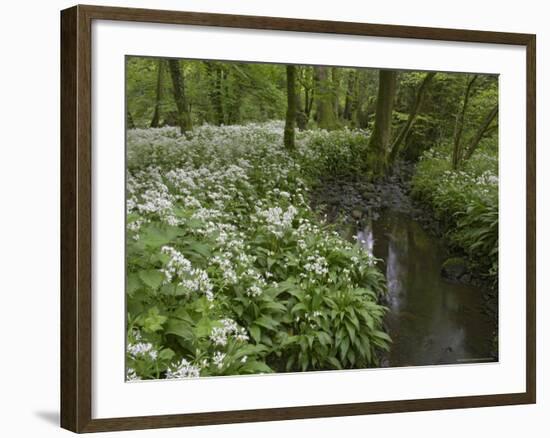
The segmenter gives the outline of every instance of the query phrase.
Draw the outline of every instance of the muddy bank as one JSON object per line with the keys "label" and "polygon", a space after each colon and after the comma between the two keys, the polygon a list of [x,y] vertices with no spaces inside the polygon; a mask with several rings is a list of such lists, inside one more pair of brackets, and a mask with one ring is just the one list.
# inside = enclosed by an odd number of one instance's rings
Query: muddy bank
{"label": "muddy bank", "polygon": [[442,235],[438,224],[427,210],[410,197],[412,175],[414,171],[414,165],[404,162],[398,162],[389,176],[376,182],[358,179],[347,179],[339,177],[334,178],[328,177],[322,180],[318,186],[313,190],[311,198],[313,207],[327,216],[329,222],[356,223],[370,219],[376,220],[385,209],[406,214],[426,228],[430,228],[435,235]]}

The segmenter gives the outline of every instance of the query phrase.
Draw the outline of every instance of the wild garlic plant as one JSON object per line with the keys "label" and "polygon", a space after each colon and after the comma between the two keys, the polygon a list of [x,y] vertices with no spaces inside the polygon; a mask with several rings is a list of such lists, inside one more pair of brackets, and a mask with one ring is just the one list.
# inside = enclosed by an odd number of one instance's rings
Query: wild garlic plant
{"label": "wild garlic plant", "polygon": [[[331,135],[323,131],[306,131],[299,133],[296,152],[290,155],[282,146],[283,125],[280,121],[242,126],[202,126],[181,137],[176,128],[138,129],[128,131],[127,176],[127,376],[129,380],[174,378],[366,367],[376,365],[379,352],[387,348],[390,340],[383,330],[382,321],[385,309],[377,302],[385,290],[384,278],[372,257],[357,245],[346,241],[317,217],[308,204],[309,189],[322,164],[330,161],[320,139],[331,140]],[[350,131],[346,135],[355,140],[357,133]]]}

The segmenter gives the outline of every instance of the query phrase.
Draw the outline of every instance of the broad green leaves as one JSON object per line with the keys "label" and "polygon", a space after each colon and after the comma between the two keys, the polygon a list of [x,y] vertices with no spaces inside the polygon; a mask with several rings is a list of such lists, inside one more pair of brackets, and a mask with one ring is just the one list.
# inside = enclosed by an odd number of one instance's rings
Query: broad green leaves
{"label": "broad green leaves", "polygon": [[139,278],[149,287],[154,290],[158,289],[161,285],[165,277],[163,273],[157,270],[152,269],[148,270],[139,272]]}
{"label": "broad green leaves", "polygon": [[156,332],[162,329],[165,321],[166,323],[167,317],[160,314],[158,307],[154,307],[149,309],[148,313],[144,316],[143,321],[143,329],[147,332]]}

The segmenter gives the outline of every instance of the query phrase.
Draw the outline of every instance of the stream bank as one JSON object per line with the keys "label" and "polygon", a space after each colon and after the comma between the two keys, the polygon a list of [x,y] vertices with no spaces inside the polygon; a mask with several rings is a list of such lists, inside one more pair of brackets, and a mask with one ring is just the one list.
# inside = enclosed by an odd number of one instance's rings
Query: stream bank
{"label": "stream bank", "polygon": [[442,268],[454,255],[447,246],[438,223],[425,208],[410,197],[410,183],[414,168],[410,163],[399,163],[388,177],[376,183],[365,181],[336,178],[324,180],[312,193],[313,207],[325,214],[327,220],[336,224],[345,238],[358,241],[364,248],[380,260],[379,268],[385,273],[388,289],[384,304],[389,308],[384,322],[393,342],[390,352],[382,360],[382,366],[405,366],[489,362],[497,359],[494,339],[497,326],[496,295],[475,273],[463,272],[453,278]]}

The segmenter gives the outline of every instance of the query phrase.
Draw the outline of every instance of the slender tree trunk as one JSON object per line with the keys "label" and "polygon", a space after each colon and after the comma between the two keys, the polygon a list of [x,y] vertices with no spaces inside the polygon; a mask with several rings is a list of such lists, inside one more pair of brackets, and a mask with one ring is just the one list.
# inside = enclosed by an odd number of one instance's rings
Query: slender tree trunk
{"label": "slender tree trunk", "polygon": [[334,101],[328,75],[327,67],[315,67],[317,104],[317,120],[320,128],[330,130],[337,129],[338,123],[334,110]]}
{"label": "slender tree trunk", "polygon": [[348,77],[344,108],[343,115],[344,120],[351,120],[353,112],[353,103],[354,90],[356,85],[357,77],[355,70],[350,70]]}
{"label": "slender tree trunk", "polygon": [[[235,64],[226,64],[223,69],[223,73],[225,78],[226,94],[225,119],[227,124],[231,125],[240,123],[241,119],[241,104],[244,91],[243,83],[243,79],[248,76],[245,71],[245,66],[240,67]],[[229,92],[231,88],[232,93]]]}
{"label": "slender tree trunk", "polygon": [[396,89],[397,77],[397,72],[388,70],[379,70],[379,81],[374,128],[369,140],[368,151],[373,154],[371,162],[373,167],[372,169],[374,177],[378,177],[383,176],[387,169],[387,157],[389,144],[391,136],[392,118],[393,107]]}
{"label": "slender tree trunk", "polygon": [[400,152],[401,146],[404,140],[408,135],[412,128],[422,104],[424,96],[428,88],[436,73],[434,71],[426,74],[419,87],[416,93],[416,96],[408,117],[407,121],[397,136],[391,147],[389,159],[390,165],[394,161]]}
{"label": "slender tree trunk", "polygon": [[224,122],[224,111],[222,102],[223,84],[223,71],[220,67],[216,65],[215,68],[215,80],[214,97],[213,101],[216,115],[216,121],[218,125],[222,125]]}
{"label": "slender tree trunk", "polygon": [[342,111],[341,111],[339,98],[340,92],[341,70],[337,67],[331,67],[331,74],[330,89],[332,96],[334,112],[336,118],[339,119]]}
{"label": "slender tree trunk", "polygon": [[313,106],[315,94],[315,88],[312,86],[308,88],[305,88],[305,112],[307,121],[309,121],[311,117],[311,114]]}
{"label": "slender tree trunk", "polygon": [[471,157],[477,148],[481,140],[488,131],[489,133],[489,126],[498,114],[499,109],[497,104],[492,108],[486,116],[484,120],[474,136],[466,150],[463,160],[466,161],[471,158]]}
{"label": "slender tree trunk", "polygon": [[357,82],[355,104],[355,114],[354,116],[355,126],[362,129],[367,127],[367,122],[368,120],[366,116],[368,112],[368,108],[366,109],[364,108],[367,102],[367,71],[364,69],[358,69],[356,73],[357,78]]}
{"label": "slender tree trunk", "polygon": [[286,149],[291,151],[295,149],[295,135],[296,113],[296,67],[293,65],[286,65],[287,89],[287,104],[286,119],[284,131],[284,145]]}
{"label": "slender tree trunk", "polygon": [[304,67],[297,67],[296,74],[296,78],[297,78],[295,91],[296,105],[296,127],[300,130],[304,130],[307,126],[307,122],[305,109],[305,105],[307,105],[307,101],[305,97],[303,102],[301,90],[304,83]]}
{"label": "slender tree trunk", "polygon": [[180,130],[182,135],[191,130],[191,120],[186,99],[184,78],[180,70],[179,60],[172,59],[168,61],[172,81],[174,98],[178,113],[178,119]]}
{"label": "slender tree trunk", "polygon": [[476,80],[478,76],[474,75],[468,82],[466,86],[462,107],[457,116],[455,127],[452,160],[452,167],[456,170],[459,166],[462,156],[462,152],[461,148],[462,144],[461,139],[464,125],[464,121],[465,115],[467,108],[469,99],[473,85]]}
{"label": "slender tree trunk", "polygon": [[301,84],[303,88],[304,92],[304,106],[305,122],[307,126],[307,122],[308,123],[311,116],[311,111],[313,106],[314,96],[314,84],[312,71],[312,67],[302,67],[301,72]]}
{"label": "slender tree trunk", "polygon": [[155,102],[154,113],[151,122],[150,127],[155,128],[159,126],[160,118],[160,107],[162,98],[164,61],[163,59],[159,59],[157,65],[157,73],[156,94],[156,98]]}
{"label": "slender tree trunk", "polygon": [[223,72],[219,65],[212,61],[205,61],[206,69],[209,80],[209,90],[208,94],[212,106],[213,114],[213,122],[217,125],[222,125],[224,122],[224,114],[222,102],[222,92]]}

